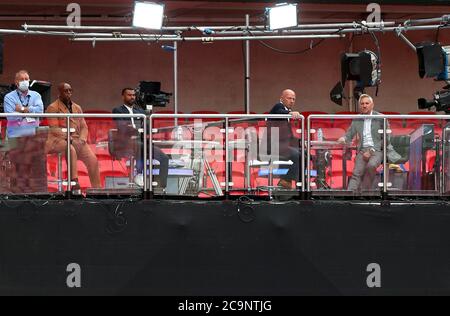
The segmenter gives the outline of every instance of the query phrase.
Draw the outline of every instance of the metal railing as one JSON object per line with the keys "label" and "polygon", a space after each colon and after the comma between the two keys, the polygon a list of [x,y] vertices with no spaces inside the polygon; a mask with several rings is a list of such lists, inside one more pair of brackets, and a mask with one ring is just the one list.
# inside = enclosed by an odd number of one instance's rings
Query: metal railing
{"label": "metal railing", "polygon": [[[202,120],[203,119],[217,119],[222,121],[207,122],[205,123],[212,126],[217,125],[224,124],[225,136],[224,148],[225,154],[225,193],[227,196],[230,192],[229,174],[233,171],[229,169],[230,157],[230,150],[229,141],[230,125],[233,123],[243,122],[244,121],[277,119],[292,120],[292,115],[251,114],[243,115],[237,114],[157,114],[153,114],[149,116],[150,136],[150,144],[153,144],[154,124],[154,119],[167,120],[174,120],[175,123],[173,127],[168,127],[169,129],[178,127],[180,119]],[[304,174],[305,166],[304,155],[300,155],[300,167],[301,173],[300,180],[301,192],[305,192],[305,172]],[[298,121],[300,121],[301,127],[297,132],[301,135],[301,143],[303,148],[304,140],[304,118],[302,115]],[[149,182],[148,186],[152,195],[153,189],[153,166],[150,162]],[[153,146],[149,146],[149,157],[153,157]],[[297,187],[300,185],[296,183]]]}
{"label": "metal railing", "polygon": [[[10,118],[34,118],[41,119],[62,118],[66,119],[66,127],[61,130],[66,133],[67,139],[66,157],[67,169],[67,188],[66,192],[71,192],[72,188],[71,176],[71,140],[71,134],[75,131],[71,128],[71,124],[70,120],[74,118],[84,119],[95,118],[124,119],[141,119],[143,122],[143,128],[142,132],[145,140],[147,137],[147,117],[143,114],[73,114],[51,113],[31,113],[27,114],[15,113],[0,113],[0,119],[5,119],[8,123]],[[147,159],[146,142],[144,142],[144,149],[143,158],[145,162]],[[144,163],[144,175],[147,171],[147,165]],[[147,184],[144,180],[144,191],[147,191]],[[53,126],[48,126],[50,130]],[[22,127],[15,127],[20,129]],[[35,127],[39,127],[39,125]]]}
{"label": "metal railing", "polygon": [[[230,166],[231,159],[230,154],[231,145],[229,136],[230,130],[234,123],[259,120],[284,120],[291,119],[291,115],[272,115],[266,114],[262,115],[256,114],[251,115],[237,114],[230,115],[212,114],[154,114],[150,115],[138,114],[134,115],[128,114],[38,114],[1,113],[0,119],[17,118],[65,118],[67,127],[65,131],[68,141],[72,132],[70,119],[75,118],[93,119],[97,118],[120,119],[142,119],[143,123],[142,133],[144,138],[150,141],[143,141],[143,156],[144,162],[150,161],[150,164],[144,163],[144,192],[153,193],[153,146],[148,144],[153,144],[154,126],[154,120],[172,120],[176,122],[173,127],[164,127],[169,129],[181,126],[193,126],[194,123],[180,124],[181,119],[195,120],[216,119],[220,121],[205,121],[204,124],[215,126],[224,126],[225,136],[224,144],[225,160],[225,183],[224,187],[226,196],[230,193],[229,175],[233,172]],[[387,140],[392,131],[389,127],[389,120],[419,120],[450,121],[450,115],[309,115],[306,126],[304,116],[299,119],[301,126],[297,131],[301,136],[301,145],[299,149],[302,153],[306,148],[306,155],[302,154],[299,161],[301,166],[299,178],[301,182],[296,186],[301,187],[300,192],[312,192],[311,179],[312,170],[311,159],[312,151],[311,147],[313,123],[334,120],[335,122],[342,119],[359,120],[368,119],[366,118],[383,120],[383,129],[378,132],[383,135],[383,164],[384,170],[382,187],[379,188],[383,194],[389,193],[389,182],[387,148]],[[70,142],[68,142],[66,154],[67,172],[67,191],[72,190],[71,175],[71,165]],[[440,139],[443,150],[440,159],[445,162],[447,156],[446,149],[449,145],[445,137],[445,127]],[[445,172],[447,168],[443,167],[439,169],[440,176],[439,191],[442,195],[446,183]]]}
{"label": "metal railing", "polygon": [[[383,175],[383,183],[382,190],[383,194],[387,194],[389,190],[388,176],[388,164],[387,149],[388,134],[392,134],[392,129],[388,128],[389,124],[389,120],[411,120],[415,119],[416,120],[420,119],[437,121],[439,120],[446,121],[446,120],[450,121],[450,115],[381,115],[383,114],[375,115],[366,115],[356,114],[354,115],[310,115],[307,119],[307,131],[306,129],[307,137],[306,145],[307,157],[307,161],[309,162],[311,158],[311,133],[315,131],[311,126],[313,119],[316,123],[326,119],[329,120],[349,119],[353,120],[376,119],[383,120],[383,129],[378,131],[381,134],[383,134],[383,166],[384,170]],[[311,193],[311,166],[308,162],[307,171],[307,191]],[[441,168],[440,173],[441,179],[445,179],[444,175],[445,169]],[[444,128],[441,137],[441,143],[447,142],[444,138]],[[440,193],[443,194],[442,189],[446,182],[440,184]],[[443,150],[443,155],[445,155],[445,150]]]}

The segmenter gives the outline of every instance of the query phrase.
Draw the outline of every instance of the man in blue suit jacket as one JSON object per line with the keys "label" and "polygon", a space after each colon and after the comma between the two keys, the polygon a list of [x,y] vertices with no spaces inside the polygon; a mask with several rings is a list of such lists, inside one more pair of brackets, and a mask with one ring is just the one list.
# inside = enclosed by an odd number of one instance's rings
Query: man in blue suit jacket
{"label": "man in blue suit jacket", "polygon": [[[281,179],[278,185],[286,189],[292,189],[292,181],[299,181],[299,159],[301,152],[298,148],[298,140],[296,140],[292,132],[290,122],[285,119],[273,119],[268,123],[267,148],[270,151],[272,141],[271,128],[278,128],[279,141],[279,153],[282,158],[291,160],[294,164],[289,168],[289,172],[285,175],[281,176]],[[294,120],[300,118],[300,113],[292,110],[295,105],[296,95],[294,91],[288,89],[283,91],[280,98],[280,102],[273,107],[269,114],[291,115]],[[297,144],[293,144],[292,142],[297,142]]]}
{"label": "man in blue suit jacket", "polygon": [[[113,109],[113,114],[145,114],[144,110],[135,106],[136,97],[134,89],[130,88],[122,89],[123,105],[120,106]],[[121,137],[125,141],[129,140],[131,136],[136,135],[137,130],[143,127],[143,123],[141,119],[127,118],[116,118],[118,132]],[[169,158],[166,154],[162,152],[160,148],[153,146],[153,159],[157,160],[160,164],[159,168],[160,172],[159,176],[160,180],[160,187],[166,188],[167,182],[169,163]],[[142,159],[143,139],[141,139],[138,148],[138,152],[134,155],[141,158],[136,161],[136,167],[138,174],[137,178],[135,182],[139,185],[143,186],[143,175],[144,163]]]}

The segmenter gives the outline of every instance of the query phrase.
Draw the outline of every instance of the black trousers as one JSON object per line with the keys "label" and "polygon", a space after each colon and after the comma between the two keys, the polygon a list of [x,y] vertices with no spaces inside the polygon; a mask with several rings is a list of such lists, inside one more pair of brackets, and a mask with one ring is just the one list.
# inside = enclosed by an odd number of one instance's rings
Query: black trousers
{"label": "black trousers", "polygon": [[[159,186],[163,188],[167,188],[167,182],[169,167],[169,157],[159,148],[153,145],[153,159],[159,161],[159,168],[154,166],[154,169],[159,169],[159,176],[156,176],[156,178],[159,178]],[[144,169],[143,154],[141,154],[143,151],[143,146],[139,146],[140,148],[140,152],[137,156],[136,167],[138,173],[142,173]]]}

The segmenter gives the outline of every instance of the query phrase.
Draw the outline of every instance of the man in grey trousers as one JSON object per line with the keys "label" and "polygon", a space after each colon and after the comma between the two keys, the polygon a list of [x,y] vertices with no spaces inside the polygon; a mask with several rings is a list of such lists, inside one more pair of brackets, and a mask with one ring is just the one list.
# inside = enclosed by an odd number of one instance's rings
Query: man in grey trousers
{"label": "man in grey trousers", "polygon": [[[378,132],[384,128],[383,119],[354,119],[350,127],[345,136],[340,138],[338,142],[350,144],[355,137],[359,139],[358,151],[352,176],[349,182],[348,191],[361,192],[361,184],[363,180],[370,185],[372,184],[376,175],[376,171],[383,161],[383,135]],[[364,94],[359,98],[359,110],[361,115],[381,115],[374,110],[374,102],[371,96]],[[394,161],[397,155],[390,144],[390,139],[388,135],[388,154],[394,158],[390,159]]]}

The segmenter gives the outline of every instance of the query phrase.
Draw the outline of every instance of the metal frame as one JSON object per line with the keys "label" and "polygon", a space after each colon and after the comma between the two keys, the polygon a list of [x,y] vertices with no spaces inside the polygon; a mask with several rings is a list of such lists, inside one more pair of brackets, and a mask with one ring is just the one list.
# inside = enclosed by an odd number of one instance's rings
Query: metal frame
{"label": "metal frame", "polygon": [[[66,129],[67,137],[66,159],[67,169],[67,189],[66,193],[70,196],[72,187],[71,178],[71,150],[70,133],[71,135],[70,120],[72,118],[112,118],[110,119],[119,118],[140,118],[143,120],[144,130],[143,132],[145,140],[147,137],[147,119],[146,115],[142,114],[74,114],[43,113],[32,113],[28,114],[14,113],[0,113],[0,119],[6,119],[15,117],[28,118],[66,118],[67,131]],[[147,153],[146,142],[144,142],[144,151],[143,158],[145,162],[147,158]],[[147,184],[144,180],[144,192],[147,191]],[[144,164],[144,172],[146,175],[147,171],[146,164]]]}
{"label": "metal frame", "polygon": [[[217,41],[245,41],[245,58],[246,62],[245,77],[245,112],[250,115],[251,109],[250,86],[251,81],[250,70],[250,41],[257,40],[281,40],[342,38],[349,34],[362,34],[372,32],[396,32],[399,38],[405,41],[415,51],[415,46],[406,37],[403,33],[407,31],[432,30],[449,27],[450,15],[445,15],[431,19],[410,20],[399,23],[392,21],[368,22],[329,23],[309,24],[301,24],[294,28],[285,30],[268,30],[265,25],[250,25],[250,16],[245,15],[245,25],[238,26],[234,25],[224,26],[182,26],[164,27],[159,31],[154,31],[150,34],[145,30],[129,26],[79,26],[57,25],[33,25],[23,24],[21,30],[0,29],[0,34],[33,35],[62,36],[69,37],[72,41],[91,42],[95,48],[96,42],[119,42],[142,41],[151,43],[168,42],[173,42],[174,48],[174,92],[175,114],[178,114],[178,51],[177,42],[194,41],[211,43]],[[184,36],[183,32],[201,32],[205,34],[204,29],[210,29],[213,33],[206,36]]]}
{"label": "metal frame", "polygon": [[[213,118],[222,119],[225,124],[225,155],[225,197],[229,196],[230,190],[228,176],[230,173],[228,161],[230,161],[229,152],[229,140],[230,120],[235,119],[239,121],[246,121],[258,119],[292,119],[292,115],[249,114],[251,115],[227,114],[186,114],[153,114],[148,117],[151,131],[149,139],[151,145],[153,140],[153,119],[181,119],[185,118],[198,119],[207,119]],[[300,180],[302,184],[300,192],[305,192],[305,175],[302,171],[302,175]],[[304,118],[302,115],[299,120],[301,121],[302,131],[301,135],[302,139],[302,144],[304,144]],[[153,176],[153,163],[150,164],[149,178],[150,184],[152,184]],[[304,155],[301,155],[300,165],[303,171],[304,170],[305,165]],[[149,185],[150,196],[153,196],[153,186]],[[152,157],[152,146],[149,146],[149,157]],[[211,125],[218,124],[221,122],[211,122]]]}
{"label": "metal frame", "polygon": [[[212,43],[216,41],[245,41],[245,57],[246,61],[245,78],[245,88],[246,96],[244,101],[246,114],[250,114],[251,110],[250,85],[251,80],[250,71],[250,41],[256,40],[321,39],[342,38],[349,34],[363,34],[371,32],[396,32],[399,38],[405,41],[415,51],[415,46],[406,37],[403,33],[408,31],[433,30],[450,27],[450,15],[446,14],[440,17],[429,19],[408,20],[400,23],[394,21],[364,22],[335,23],[301,24],[294,28],[285,30],[268,30],[265,25],[250,25],[250,15],[245,16],[245,25],[211,26],[182,26],[164,27],[159,31],[154,31],[150,34],[145,30],[129,26],[79,26],[57,25],[30,25],[26,23],[22,25],[22,30],[0,29],[0,34],[62,36],[69,37],[72,41],[91,42],[95,48],[96,42],[119,42],[142,41],[150,43],[169,42],[174,42],[174,92],[175,114],[178,114],[178,51],[177,42],[183,42],[187,41]],[[207,29],[215,32],[206,36],[184,36],[182,32],[203,32]],[[99,33],[91,33],[95,30]],[[125,31],[133,33],[121,33]]]}
{"label": "metal frame", "polygon": [[[151,145],[153,138],[153,120],[158,118],[163,119],[173,119],[190,118],[194,119],[215,118],[224,120],[226,134],[224,143],[226,156],[225,167],[226,177],[225,192],[227,197],[230,192],[230,188],[227,177],[231,172],[228,162],[230,161],[229,150],[229,137],[228,132],[232,123],[236,121],[246,121],[258,119],[290,119],[291,115],[225,115],[179,114],[175,115],[171,114],[154,114],[150,115],[138,114],[133,115],[129,114],[37,114],[1,113],[0,118],[5,119],[9,117],[54,118],[63,118],[67,119],[67,136],[70,137],[70,118],[141,118],[144,122],[144,139],[149,139]],[[387,171],[387,135],[389,132],[387,128],[387,122],[391,119],[429,119],[446,121],[450,120],[450,115],[340,115],[310,115],[307,120],[307,125],[305,131],[304,117],[300,117],[302,128],[302,144],[306,143],[307,158],[303,154],[300,162],[303,170],[308,172],[301,172],[301,182],[302,184],[300,192],[312,193],[311,184],[311,164],[309,163],[311,156],[311,125],[313,120],[334,119],[363,119],[367,118],[376,119],[382,119],[384,127],[383,133],[384,137],[384,147],[383,151],[384,161],[384,167]],[[153,193],[152,180],[153,182],[153,165],[151,162],[149,169],[145,162],[144,167],[145,181],[144,182],[144,194],[149,193],[151,198]],[[144,161],[153,160],[153,152],[152,147],[145,140],[144,145]],[[70,175],[70,162],[71,158],[70,151],[70,142],[68,142],[67,149],[67,156],[66,160],[68,169],[68,178],[67,192],[71,190]],[[383,185],[382,192],[386,197],[389,192],[388,177],[388,173],[384,171]],[[445,187],[445,166],[439,170],[441,178],[440,196],[444,196],[443,188]],[[442,145],[443,159],[445,158],[445,145]],[[147,133],[147,126],[150,126],[150,134]],[[221,122],[211,122],[212,126]],[[445,141],[443,136],[441,142]],[[307,132],[306,138],[304,132]],[[445,126],[443,132],[445,134]],[[307,161],[309,165],[305,165]]]}
{"label": "metal frame", "polygon": [[[388,174],[386,171],[388,167],[387,156],[387,136],[388,132],[387,125],[388,120],[393,119],[423,119],[446,120],[450,120],[450,115],[310,115],[307,120],[307,160],[309,163],[311,156],[311,120],[318,119],[336,119],[337,117],[341,119],[363,119],[367,118],[376,119],[383,119],[383,146],[384,144],[383,153],[384,174],[383,181],[383,189],[382,193],[386,196],[389,192]],[[311,170],[311,165],[312,164],[308,163],[307,170],[307,191],[311,193],[311,178],[310,174]],[[443,178],[443,184],[445,187],[444,168],[442,168],[439,170],[441,178]],[[441,142],[444,141],[442,136]],[[443,150],[446,147],[442,146]]]}

